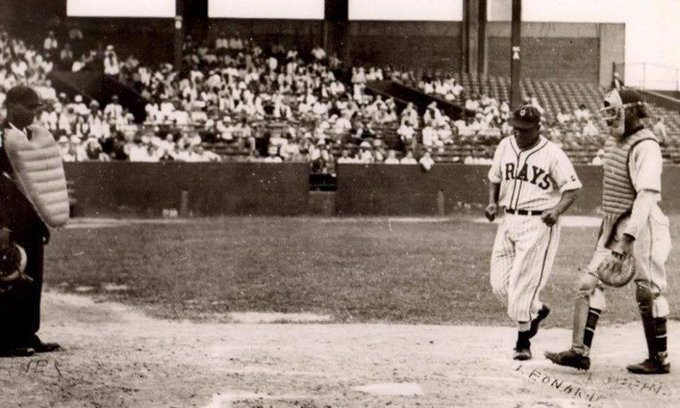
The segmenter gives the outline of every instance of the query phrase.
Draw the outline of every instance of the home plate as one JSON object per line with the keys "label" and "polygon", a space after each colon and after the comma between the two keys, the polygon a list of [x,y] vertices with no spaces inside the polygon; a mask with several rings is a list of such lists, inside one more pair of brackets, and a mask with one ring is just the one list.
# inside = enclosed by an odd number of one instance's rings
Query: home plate
{"label": "home plate", "polygon": [[[601,223],[601,218],[597,217],[585,216],[563,216],[559,218],[563,221],[561,222],[562,227],[575,227],[580,228],[599,227]],[[472,220],[473,222],[478,223],[490,223],[485,217],[479,217]],[[498,224],[502,218],[496,218],[493,223]]]}
{"label": "home plate", "polygon": [[423,391],[420,385],[416,383],[380,383],[378,384],[371,384],[353,388],[354,390],[370,394],[377,395],[406,396],[423,395]]}
{"label": "home plate", "polygon": [[236,323],[247,323],[251,324],[258,323],[308,323],[329,322],[333,319],[331,315],[321,315],[309,313],[282,313],[244,312],[235,312],[228,315]]}
{"label": "home plate", "polygon": [[210,403],[202,408],[228,408],[232,407],[234,402],[239,402],[251,400],[290,400],[309,399],[309,396],[295,395],[281,395],[275,396],[247,391],[241,390],[235,390],[233,391],[214,394]]}

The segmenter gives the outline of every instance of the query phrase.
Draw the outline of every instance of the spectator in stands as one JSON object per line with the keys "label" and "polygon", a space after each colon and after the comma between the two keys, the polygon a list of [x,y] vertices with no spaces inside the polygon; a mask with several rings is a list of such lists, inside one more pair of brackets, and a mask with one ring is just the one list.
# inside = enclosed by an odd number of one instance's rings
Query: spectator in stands
{"label": "spectator in stands", "polygon": [[480,103],[477,94],[473,93],[470,99],[467,100],[465,104],[465,109],[470,112],[474,113],[478,112],[477,111],[480,107]]}
{"label": "spectator in stands", "polygon": [[387,156],[384,161],[384,164],[400,164],[400,162],[398,158],[397,159],[396,151],[392,149],[391,149],[389,150],[388,151]]}
{"label": "spectator in stands", "polygon": [[72,25],[68,32],[68,39],[73,48],[79,52],[82,52],[82,42],[84,38],[83,33],[77,25]]}
{"label": "spectator in stands", "polygon": [[359,152],[357,156],[358,162],[363,163],[374,163],[375,159],[371,150],[371,145],[368,141],[364,141],[360,143],[359,149],[360,147]]}
{"label": "spectator in stands", "polygon": [[431,102],[427,107],[423,116],[423,123],[426,125],[433,125],[442,119],[442,114],[437,106],[436,102]]}
{"label": "spectator in stands", "polygon": [[366,81],[367,81],[364,69],[363,67],[352,67],[352,73],[351,82],[353,86],[353,96],[355,100],[362,100],[363,98],[365,86]]}
{"label": "spectator in stands", "polygon": [[73,66],[74,60],[74,55],[72,50],[70,44],[66,43],[64,47],[59,53],[59,61],[58,66],[63,70],[71,70]]}
{"label": "spectator in stands", "polygon": [[[211,151],[206,150],[200,145],[196,145],[193,147],[192,158],[192,162],[221,162],[221,157],[215,153]],[[281,159],[279,156],[279,160]]]}
{"label": "spectator in stands", "polygon": [[107,122],[111,124],[117,122],[123,115],[123,108],[119,101],[118,95],[111,95],[111,102],[105,106],[104,111],[104,116]]}
{"label": "spectator in stands", "polygon": [[129,143],[126,150],[128,155],[129,161],[136,162],[150,162],[157,161],[151,154],[149,150],[150,141],[148,136],[143,136],[139,137],[135,137],[133,141]]}
{"label": "spectator in stands", "polygon": [[419,115],[412,102],[408,102],[407,106],[404,109],[401,113],[401,123],[408,121],[410,125],[414,128],[418,128]]}
{"label": "spectator in stands", "polygon": [[422,130],[421,137],[422,135],[422,143],[426,148],[430,148],[434,146],[439,146],[442,142],[439,140],[437,131],[434,126],[434,123],[428,123]]}
{"label": "spectator in stands", "polygon": [[592,165],[603,165],[604,159],[604,151],[603,149],[599,149],[594,157],[591,162]]}
{"label": "spectator in stands", "polygon": [[587,122],[591,117],[590,111],[587,108],[585,104],[581,104],[578,108],[574,110],[574,119],[579,122]]}
{"label": "spectator in stands", "polygon": [[545,110],[540,104],[537,97],[532,94],[533,93],[528,93],[527,96],[525,103],[531,105],[537,109],[541,114],[542,115],[544,114]]}
{"label": "spectator in stands", "polygon": [[75,157],[71,156],[70,151],[70,144],[68,136],[60,136],[57,142],[58,147],[63,161],[66,162],[70,162],[75,161]]}
{"label": "spectator in stands", "polygon": [[668,141],[667,130],[662,116],[658,116],[656,119],[656,123],[653,126],[653,131],[659,141],[660,145],[666,145]]}
{"label": "spectator in stands", "polygon": [[611,86],[611,89],[621,90],[625,85],[618,72],[614,71],[613,74]]}
{"label": "spectator in stands", "polygon": [[76,115],[84,115],[90,112],[87,106],[83,101],[83,97],[79,94],[75,96],[73,104],[71,105]]}
{"label": "spectator in stands", "polygon": [[418,162],[425,171],[429,171],[435,163],[431,156],[430,151],[426,150],[421,157]]}
{"label": "spectator in stands", "polygon": [[558,113],[556,118],[558,123],[558,124],[563,125],[571,121],[573,116],[564,110],[563,110]]}
{"label": "spectator in stands", "polygon": [[597,127],[595,125],[592,120],[588,119],[583,127],[582,134],[584,138],[594,138],[599,135],[599,131]]}
{"label": "spectator in stands", "polygon": [[404,157],[400,160],[400,164],[402,164],[413,165],[418,164],[417,160],[414,158],[412,150],[407,150]]}
{"label": "spectator in stands", "polygon": [[58,41],[54,32],[54,31],[50,30],[48,33],[47,37],[44,39],[43,43],[43,47],[44,51],[49,52],[55,52],[58,48]]}
{"label": "spectator in stands", "polygon": [[110,157],[102,151],[102,147],[98,140],[94,137],[89,137],[85,143],[85,151],[86,159],[92,161],[110,161]]}
{"label": "spectator in stands", "polygon": [[402,146],[406,148],[414,148],[417,143],[415,136],[415,130],[410,121],[405,119],[402,124],[397,130],[397,134],[399,135]]}
{"label": "spectator in stands", "polygon": [[326,60],[327,56],[326,52],[321,46],[317,45],[312,49],[311,53],[315,61],[320,62]]}
{"label": "spectator in stands", "polygon": [[343,149],[340,154],[340,156],[336,159],[336,163],[338,164],[342,164],[351,163],[355,162],[355,159],[351,157],[351,155],[350,150],[346,149]]}
{"label": "spectator in stands", "polygon": [[120,65],[117,54],[113,45],[108,45],[105,51],[103,61],[103,69],[105,75],[116,76],[120,75]]}

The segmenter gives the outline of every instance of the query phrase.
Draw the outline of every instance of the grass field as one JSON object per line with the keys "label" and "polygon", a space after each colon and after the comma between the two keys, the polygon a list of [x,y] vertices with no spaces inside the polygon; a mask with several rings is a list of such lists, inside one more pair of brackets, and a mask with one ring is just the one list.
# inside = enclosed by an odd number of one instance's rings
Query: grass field
{"label": "grass field", "polygon": [[[379,218],[223,218],[190,220],[186,223],[134,224],[103,228],[68,229],[55,232],[46,254],[45,282],[48,286],[66,291],[78,291],[88,286],[92,293],[109,299],[142,306],[155,315],[167,318],[203,319],[237,311],[312,312],[332,315],[339,322],[389,322],[443,324],[510,324],[503,305],[492,295],[488,281],[489,258],[496,225],[474,223],[462,216],[445,222],[419,221]],[[579,268],[589,260],[595,239],[595,228],[564,228],[553,273],[541,299],[554,308],[546,326],[569,327],[571,323],[572,299]],[[638,319],[632,286],[608,292],[609,311],[602,320],[604,324]],[[680,301],[677,278],[678,255],[674,250],[667,265],[671,283],[669,297],[673,318],[680,316],[676,311]],[[126,285],[126,290],[106,291],[106,285]],[[673,232],[674,243],[679,241],[678,232]],[[680,217],[673,217],[672,226],[680,221]]]}

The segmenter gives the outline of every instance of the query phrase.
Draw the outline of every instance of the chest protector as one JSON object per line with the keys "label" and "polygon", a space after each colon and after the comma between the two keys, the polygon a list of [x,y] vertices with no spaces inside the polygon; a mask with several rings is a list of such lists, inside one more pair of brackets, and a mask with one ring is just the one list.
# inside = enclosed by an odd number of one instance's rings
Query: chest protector
{"label": "chest protector", "polygon": [[31,203],[43,221],[51,227],[61,227],[69,220],[69,203],[66,180],[59,148],[51,133],[42,127],[31,125],[30,129],[32,136],[29,141],[25,133],[15,128],[5,129],[3,137],[4,147],[8,158],[14,172],[13,179],[23,194]]}
{"label": "chest protector", "polygon": [[632,150],[639,143],[645,140],[652,140],[658,143],[654,133],[647,129],[643,129],[623,139],[618,139],[610,136],[605,143],[605,153],[603,186],[602,209],[605,214],[615,216],[619,216],[631,211],[637,194],[631,180],[629,169],[629,164]]}

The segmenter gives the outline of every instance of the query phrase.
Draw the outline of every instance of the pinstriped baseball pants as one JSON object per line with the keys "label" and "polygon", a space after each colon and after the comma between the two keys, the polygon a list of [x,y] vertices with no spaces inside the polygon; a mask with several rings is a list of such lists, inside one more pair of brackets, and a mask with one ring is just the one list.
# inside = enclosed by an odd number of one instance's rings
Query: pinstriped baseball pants
{"label": "pinstriped baseball pants", "polygon": [[507,314],[514,322],[529,322],[535,317],[542,306],[539,296],[549,277],[557,250],[560,232],[560,222],[549,228],[538,216],[530,216],[506,214],[501,221],[495,240],[491,256],[490,281],[493,293],[504,302],[507,302]]}

